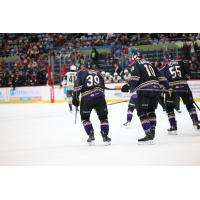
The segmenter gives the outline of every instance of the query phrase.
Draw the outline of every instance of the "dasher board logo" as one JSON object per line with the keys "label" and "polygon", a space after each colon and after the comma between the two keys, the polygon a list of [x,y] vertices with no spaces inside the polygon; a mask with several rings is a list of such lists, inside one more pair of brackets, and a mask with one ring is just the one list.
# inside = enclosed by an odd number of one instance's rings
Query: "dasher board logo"
{"label": "dasher board logo", "polygon": [[4,92],[0,91],[0,100],[5,100],[4,95],[3,97],[3,93]]}
{"label": "dasher board logo", "polygon": [[40,94],[39,90],[34,90],[30,89],[32,90],[28,89],[15,89],[11,88],[8,92],[9,96],[25,96],[23,97],[32,96],[40,96]]}
{"label": "dasher board logo", "polygon": [[14,89],[10,89],[10,96],[14,96],[15,92]]}

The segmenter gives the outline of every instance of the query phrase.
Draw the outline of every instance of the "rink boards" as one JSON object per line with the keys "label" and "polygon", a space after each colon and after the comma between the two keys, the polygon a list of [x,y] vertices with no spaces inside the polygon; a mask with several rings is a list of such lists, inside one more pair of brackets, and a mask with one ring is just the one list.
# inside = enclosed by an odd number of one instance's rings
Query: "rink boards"
{"label": "rink boards", "polygon": [[[65,97],[66,89],[59,86],[49,87],[51,86],[35,86],[33,87],[18,87],[13,90],[13,88],[0,88],[0,103],[38,103],[42,102],[47,103],[51,102],[52,99],[54,99],[54,102],[64,102]],[[106,84],[106,87],[111,88],[116,90],[106,90],[105,93],[107,102],[117,102],[125,100],[128,100],[130,94],[126,93],[122,93],[120,90],[122,85],[124,85],[124,83],[115,83],[111,84]],[[190,87],[192,91],[195,101],[200,102],[200,80],[191,80],[193,81],[188,81]]]}

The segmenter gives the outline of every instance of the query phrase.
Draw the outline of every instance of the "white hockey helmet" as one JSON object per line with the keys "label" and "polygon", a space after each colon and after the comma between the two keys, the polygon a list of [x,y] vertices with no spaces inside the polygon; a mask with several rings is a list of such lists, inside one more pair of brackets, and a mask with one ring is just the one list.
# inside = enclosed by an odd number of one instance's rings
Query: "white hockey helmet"
{"label": "white hockey helmet", "polygon": [[106,77],[110,76],[110,74],[111,73],[107,72],[105,74]]}
{"label": "white hockey helmet", "polygon": [[116,72],[112,75],[117,76],[118,76],[117,72]]}
{"label": "white hockey helmet", "polygon": [[125,74],[129,72],[128,71],[126,68],[124,71]]}
{"label": "white hockey helmet", "polygon": [[104,76],[105,75],[105,71],[101,71],[101,75]]}
{"label": "white hockey helmet", "polygon": [[76,66],[75,65],[71,65],[70,68],[71,71],[76,71]]}

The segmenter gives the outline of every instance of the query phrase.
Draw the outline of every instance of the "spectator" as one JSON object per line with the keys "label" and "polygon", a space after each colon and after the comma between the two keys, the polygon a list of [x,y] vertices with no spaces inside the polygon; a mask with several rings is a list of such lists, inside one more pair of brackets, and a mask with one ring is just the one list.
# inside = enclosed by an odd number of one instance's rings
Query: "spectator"
{"label": "spectator", "polygon": [[[190,67],[195,72],[199,72],[198,47],[196,40],[199,38],[199,34],[191,33],[193,34],[175,33],[155,33],[157,34],[139,33],[136,34],[132,33],[115,33],[107,34],[103,33],[87,34],[63,34],[59,33],[47,34],[43,33],[41,34],[0,34],[0,43],[1,57],[10,56],[15,56],[18,60],[15,62],[4,63],[1,67],[0,76],[0,86],[12,86],[35,85],[46,84],[46,69],[44,68],[47,58],[45,58],[44,54],[52,53],[52,55],[59,55],[58,60],[61,54],[63,55],[63,62],[67,64],[67,65],[74,64],[78,66],[82,65],[86,63],[90,65],[97,65],[101,68],[106,66],[111,68],[114,66],[113,71],[122,76],[122,71],[133,63],[128,57],[135,45],[140,44],[149,44],[161,42],[164,44],[162,51],[158,51],[148,52],[147,56],[153,62],[168,54],[172,53],[180,58],[180,55],[184,59],[191,61]],[[182,49],[183,51],[183,55],[180,51],[177,53],[168,48],[168,41],[179,41],[183,40],[184,42]],[[97,46],[111,45],[109,46],[114,51],[108,55],[107,54],[99,54]],[[93,47],[90,56],[84,55],[79,49],[82,47]],[[192,41],[191,45],[185,41]],[[57,74],[55,78],[60,78]],[[155,65],[159,66],[159,62]]]}
{"label": "spectator", "polygon": [[185,40],[183,43],[183,47],[182,48],[184,53],[184,57],[186,60],[190,60],[190,47]]}
{"label": "spectator", "polygon": [[112,82],[117,83],[121,82],[122,80],[120,76],[115,72],[113,75]]}
{"label": "spectator", "polygon": [[123,80],[127,82],[127,84],[130,79],[131,75],[128,70],[129,69],[125,69],[124,71]]}
{"label": "spectator", "polygon": [[116,64],[115,62],[114,67],[114,72],[116,72],[120,77],[122,74],[122,69],[117,62]]}
{"label": "spectator", "polygon": [[99,54],[95,47],[93,47],[91,53],[90,52],[90,57],[92,61],[93,64],[97,66],[98,66],[98,60]]}

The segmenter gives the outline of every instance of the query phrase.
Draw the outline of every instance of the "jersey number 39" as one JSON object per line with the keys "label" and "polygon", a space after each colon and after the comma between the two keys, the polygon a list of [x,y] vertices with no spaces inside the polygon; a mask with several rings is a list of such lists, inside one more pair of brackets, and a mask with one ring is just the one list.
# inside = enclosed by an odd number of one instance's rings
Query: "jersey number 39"
{"label": "jersey number 39", "polygon": [[90,75],[88,75],[87,78],[87,86],[90,87],[95,85],[99,85],[99,77],[95,75],[96,76]]}

